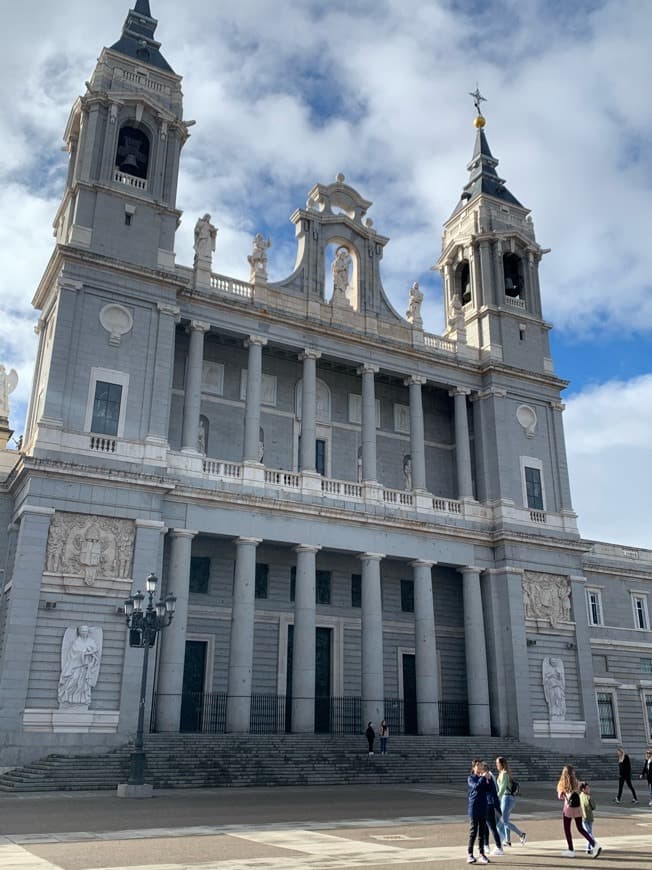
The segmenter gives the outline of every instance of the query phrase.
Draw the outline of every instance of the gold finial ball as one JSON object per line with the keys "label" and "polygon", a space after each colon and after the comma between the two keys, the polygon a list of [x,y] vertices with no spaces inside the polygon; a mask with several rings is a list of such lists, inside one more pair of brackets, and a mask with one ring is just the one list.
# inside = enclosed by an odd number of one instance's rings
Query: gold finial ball
{"label": "gold finial ball", "polygon": [[475,118],[474,123],[474,125],[477,129],[481,129],[485,126],[486,122],[485,117],[480,114]]}

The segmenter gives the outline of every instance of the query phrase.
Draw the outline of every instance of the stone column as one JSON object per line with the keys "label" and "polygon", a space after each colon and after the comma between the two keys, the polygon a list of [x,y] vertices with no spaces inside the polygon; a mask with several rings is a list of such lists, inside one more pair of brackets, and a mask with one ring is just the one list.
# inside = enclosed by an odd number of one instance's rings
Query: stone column
{"label": "stone column", "polygon": [[470,389],[456,388],[448,393],[454,398],[454,412],[456,455],[456,468],[459,499],[473,498],[473,490],[471,470],[471,459],[466,396],[470,394]]}
{"label": "stone column", "polygon": [[262,539],[242,537],[236,540],[237,553],[236,559],[231,622],[226,717],[226,732],[248,733],[250,725],[251,696],[254,642],[256,548]]}
{"label": "stone column", "polygon": [[191,321],[190,341],[185,382],[183,419],[182,438],[182,452],[198,455],[198,448],[199,420],[201,405],[201,386],[203,369],[204,337],[210,326],[206,323],[198,321]]}
{"label": "stone column", "polygon": [[556,455],[555,471],[558,476],[559,506],[559,511],[575,517],[572,505],[567,460],[566,448],[563,427],[563,419],[562,414],[565,408],[564,403],[552,400],[549,404],[551,417],[553,438]]}
{"label": "stone column", "polygon": [[303,362],[301,421],[301,454],[300,471],[316,473],[316,455],[315,451],[316,431],[316,360],[320,358],[321,352],[306,349],[299,357]]}
{"label": "stone column", "polygon": [[[130,595],[140,590],[145,593],[145,579],[152,572],[161,578],[162,560],[162,540],[166,530],[163,522],[138,518],[135,522],[135,536],[132,575],[133,580]],[[120,693],[120,709],[119,732],[131,736],[135,734],[138,718],[140,690],[143,662],[143,649],[129,647],[128,642],[128,634],[125,628],[124,641],[125,650]],[[154,684],[155,656],[151,655],[148,662],[147,694],[145,712],[145,722],[149,722],[151,702]]]}
{"label": "stone column", "polygon": [[479,244],[480,264],[480,269],[482,278],[483,292],[483,304],[491,304],[496,302],[496,294],[493,292],[492,267],[490,245],[489,240],[484,240]]}
{"label": "stone column", "polygon": [[267,338],[251,335],[245,344],[248,349],[247,386],[246,399],[244,434],[243,459],[244,463],[253,463],[259,465],[259,443],[260,415],[262,388],[262,349],[267,343]]}
{"label": "stone column", "polygon": [[426,378],[422,376],[410,376],[405,382],[409,389],[410,425],[410,435],[412,466],[412,478],[413,490],[426,491],[425,453],[424,438],[424,425],[421,386],[426,383]]}
{"label": "stone column", "polygon": [[376,433],[375,388],[374,376],[380,369],[376,366],[365,364],[358,369],[358,374],[362,375],[362,481],[366,483],[377,483]]}
{"label": "stone column", "polygon": [[315,546],[300,545],[295,548],[297,555],[295,594],[295,614],[293,644],[292,675],[292,733],[314,733],[315,713],[315,667],[316,645],[316,554],[320,548]]}
{"label": "stone column", "polygon": [[177,599],[175,615],[170,625],[159,633],[160,646],[157,691],[157,712],[156,721],[158,732],[179,732],[183,682],[189,599],[189,584],[192,540],[198,532],[184,529],[173,529],[169,531],[171,547],[168,572],[167,593],[175,595]]}
{"label": "stone column", "polygon": [[480,578],[481,569],[469,566],[459,569],[463,579],[463,601],[467,688],[470,734],[476,736],[491,735],[487,660]]}
{"label": "stone column", "polygon": [[438,663],[437,655],[431,570],[434,562],[422,560],[416,560],[410,564],[413,570],[414,588],[415,632],[415,660],[418,734],[439,734],[439,701],[440,697]]}
{"label": "stone column", "polygon": [[157,339],[154,363],[154,370],[149,427],[147,438],[148,442],[167,447],[174,361],[176,324],[180,313],[178,307],[171,305],[158,303],[158,324]]}
{"label": "stone column", "polygon": [[361,649],[362,685],[362,725],[365,729],[368,721],[372,721],[377,728],[384,715],[383,633],[380,564],[385,554],[364,553],[359,556],[362,564],[361,615],[362,643]]}
{"label": "stone column", "polygon": [[499,239],[494,242],[493,250],[494,266],[494,278],[496,290],[496,304],[503,305],[505,296],[504,287],[505,284],[503,258],[502,241]]}
{"label": "stone column", "polygon": [[[45,561],[50,522],[55,510],[48,508],[26,505],[20,509],[18,535],[12,577],[12,589],[5,594],[4,632],[2,654],[0,661],[0,733],[8,734],[20,732],[22,724],[22,715],[26,706],[31,663],[33,659],[39,601]],[[58,642],[64,634],[62,628]]]}
{"label": "stone column", "polygon": [[51,339],[50,359],[45,374],[45,395],[40,417],[35,423],[52,428],[63,428],[63,400],[67,393],[66,385],[70,358],[70,352],[77,305],[77,294],[82,289],[83,283],[60,279],[58,283],[58,301],[56,306],[54,334]]}

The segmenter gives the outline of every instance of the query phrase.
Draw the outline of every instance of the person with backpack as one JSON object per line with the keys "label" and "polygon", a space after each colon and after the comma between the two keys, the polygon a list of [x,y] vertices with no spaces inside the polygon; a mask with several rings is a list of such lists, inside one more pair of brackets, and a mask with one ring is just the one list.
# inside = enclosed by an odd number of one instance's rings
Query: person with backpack
{"label": "person with backpack", "polygon": [[557,786],[557,793],[558,799],[563,801],[562,817],[564,833],[568,847],[567,851],[561,853],[562,857],[575,858],[571,829],[573,819],[579,833],[587,840],[592,850],[592,857],[596,858],[600,855],[602,848],[584,828],[582,822],[582,810],[579,789],[579,785],[574,769],[571,765],[566,765],[562,770]]}
{"label": "person with backpack", "polygon": [[526,833],[522,831],[509,819],[520,789],[518,782],[513,777],[506,757],[498,757],[495,762],[498,771],[497,784],[498,794],[502,816],[498,823],[502,836],[503,846],[512,846],[510,832],[514,832],[519,838],[520,845],[524,847],[526,840]]}

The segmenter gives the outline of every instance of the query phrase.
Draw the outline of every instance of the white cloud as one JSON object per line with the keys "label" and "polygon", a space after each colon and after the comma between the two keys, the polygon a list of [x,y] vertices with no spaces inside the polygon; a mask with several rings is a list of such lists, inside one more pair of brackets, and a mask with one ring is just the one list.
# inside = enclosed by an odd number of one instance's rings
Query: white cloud
{"label": "white cloud", "polygon": [[614,381],[589,388],[570,399],[564,416],[569,466],[575,509],[579,515],[580,530],[590,538],[652,548],[652,531],[649,513],[649,493],[652,489],[652,468],[650,444],[652,429],[652,375],[644,375],[628,382]]}

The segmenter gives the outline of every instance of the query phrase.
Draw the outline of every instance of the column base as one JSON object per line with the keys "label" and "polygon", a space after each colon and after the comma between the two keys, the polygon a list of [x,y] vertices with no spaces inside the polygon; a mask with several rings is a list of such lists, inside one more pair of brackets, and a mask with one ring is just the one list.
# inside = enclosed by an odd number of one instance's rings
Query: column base
{"label": "column base", "polygon": [[153,797],[153,786],[150,784],[141,784],[135,785],[127,783],[117,785],[116,796],[119,798],[131,798],[140,799]]}

